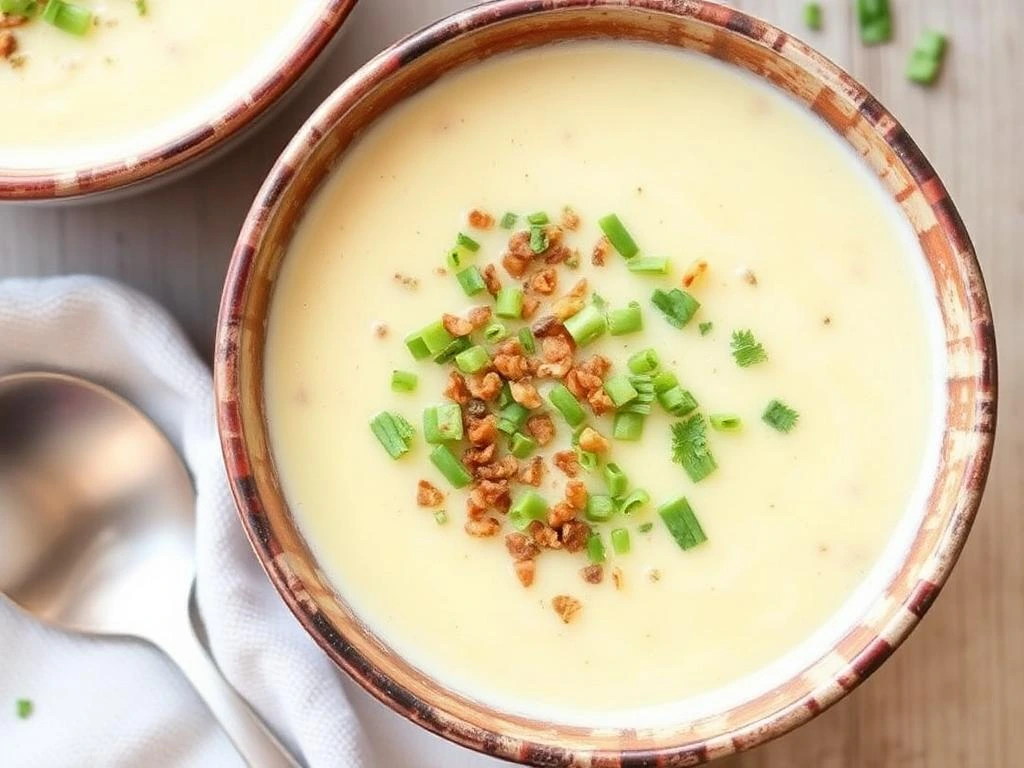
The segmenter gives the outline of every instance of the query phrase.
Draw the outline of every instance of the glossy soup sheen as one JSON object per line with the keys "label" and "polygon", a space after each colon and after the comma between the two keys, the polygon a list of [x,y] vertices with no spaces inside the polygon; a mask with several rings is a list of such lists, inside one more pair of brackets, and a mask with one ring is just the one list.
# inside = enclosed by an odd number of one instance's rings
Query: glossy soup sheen
{"label": "glossy soup sheen", "polygon": [[[380,637],[443,683],[506,708],[560,717],[607,715],[682,700],[738,680],[777,659],[827,623],[878,559],[923,475],[937,403],[932,337],[913,236],[868,174],[839,140],[787,99],[724,65],[655,48],[613,43],[576,43],[499,58],[447,77],[382,119],[346,156],[297,231],[275,290],[266,360],[266,391],[272,447],[288,499],[305,535],[341,594]],[[599,528],[628,527],[633,551],[608,561],[623,571],[623,588],[582,582],[583,556],[547,551],[538,558],[535,584],[521,587],[501,536],[482,540],[464,534],[465,493],[452,490],[428,460],[421,432],[411,453],[393,462],[373,437],[367,423],[381,409],[396,409],[419,429],[422,408],[442,401],[445,372],[432,362],[414,363],[402,339],[446,312],[464,313],[469,304],[453,276],[435,274],[470,209],[558,212],[567,203],[583,216],[582,228],[567,237],[584,255],[578,272],[614,307],[636,299],[644,306],[644,333],[603,339],[583,351],[606,354],[621,372],[631,351],[652,345],[708,413],[736,411],[745,423],[739,434],[708,433],[719,470],[696,485],[671,461],[669,419],[656,405],[641,443],[613,442],[611,457],[654,500],[640,515]],[[589,264],[599,216],[618,212],[646,254],[672,257],[669,279],[631,274],[616,254],[601,268]],[[698,257],[709,261],[708,278],[692,289],[703,306],[688,327],[674,329],[648,303],[653,288],[677,286],[684,267]],[[709,538],[704,545],[682,552],[653,511],[656,505],[679,494],[688,497]],[[767,348],[769,362],[741,369],[730,356],[729,333],[748,327]],[[415,485],[423,477],[448,492],[446,526],[415,504]],[[799,410],[799,424],[787,435],[770,429],[759,416],[774,397]],[[498,263],[509,233],[496,229],[474,235],[483,243],[478,264]],[[584,606],[574,622],[563,624],[550,605],[557,594],[574,595]],[[397,367],[420,375],[415,394],[391,393],[389,375]],[[564,476],[552,468],[539,491],[551,501],[559,499]],[[556,413],[558,439],[546,452],[567,446],[570,432]],[[415,289],[396,281],[396,272],[418,279]],[[388,325],[387,339],[374,336],[375,322]],[[610,417],[590,420],[610,435]],[[715,323],[709,335],[700,336],[698,321]],[[603,480],[596,474],[586,481],[601,492]]]}
{"label": "glossy soup sheen", "polygon": [[[0,59],[0,90],[5,102],[4,119],[0,121],[0,167],[40,167],[106,161],[146,149],[173,136],[172,123],[194,129],[197,118],[189,114],[209,99],[223,107],[245,93],[245,73],[290,24],[309,14],[309,0],[285,3],[261,0],[239,5],[198,0],[146,0],[146,14],[139,14],[134,0],[74,0],[94,13],[95,27],[79,38],[37,18],[12,30],[18,49],[6,60]],[[241,87],[228,85],[237,79]]]}

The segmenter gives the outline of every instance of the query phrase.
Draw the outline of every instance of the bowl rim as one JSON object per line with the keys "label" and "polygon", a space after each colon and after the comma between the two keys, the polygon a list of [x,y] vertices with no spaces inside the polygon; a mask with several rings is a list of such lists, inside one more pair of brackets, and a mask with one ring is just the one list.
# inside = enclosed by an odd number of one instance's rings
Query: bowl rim
{"label": "bowl rim", "polygon": [[265,73],[247,92],[232,99],[227,108],[206,117],[175,137],[133,156],[95,164],[87,162],[72,166],[17,169],[0,167],[0,202],[67,200],[127,188],[166,174],[226,143],[241,131],[253,124],[283,95],[289,90],[318,57],[347,19],[358,0],[321,0],[322,9],[313,13],[303,33],[286,54],[273,65],[268,65]]}
{"label": "bowl rim", "polygon": [[[799,39],[754,16],[707,0],[492,0],[444,18],[396,42],[360,68],[322,103],[285,149],[262,186],[245,221],[229,265],[217,325],[215,393],[220,438],[237,511],[262,567],[296,618],[333,661],[375,698],[428,731],[473,750],[517,763],[555,765],[691,765],[767,742],[816,717],[867,679],[907,638],[943,588],[964,546],[979,507],[993,452],[998,394],[996,344],[989,301],[979,263],[964,224],[941,180],[909,134],[867,89],[835,63]],[[312,146],[340,116],[403,65],[450,41],[520,17],[565,11],[599,12],[603,9],[660,13],[693,19],[718,31],[737,34],[811,73],[819,81],[841,84],[844,92],[908,170],[916,188],[920,188],[944,238],[958,245],[953,257],[958,269],[956,282],[963,286],[977,357],[975,379],[980,393],[969,412],[976,442],[961,471],[949,521],[930,552],[938,558],[929,574],[899,591],[901,614],[888,619],[853,655],[843,657],[833,673],[815,682],[800,699],[776,705],[768,716],[728,725],[717,736],[646,749],[558,747],[475,725],[448,711],[430,714],[437,707],[380,670],[340,637],[335,626],[310,612],[310,595],[274,562],[281,545],[258,515],[261,504],[250,477],[237,471],[250,463],[242,437],[236,308],[245,307],[252,259],[263,239],[272,214]],[[884,591],[874,598],[868,612],[887,596]],[[831,649],[834,656],[841,639]]]}

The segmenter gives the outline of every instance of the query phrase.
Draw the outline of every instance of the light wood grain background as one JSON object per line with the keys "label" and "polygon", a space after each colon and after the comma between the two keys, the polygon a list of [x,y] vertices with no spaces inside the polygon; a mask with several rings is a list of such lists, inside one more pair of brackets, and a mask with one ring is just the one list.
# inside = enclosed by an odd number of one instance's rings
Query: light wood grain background
{"label": "light wood grain background", "polygon": [[[729,768],[977,767],[1024,766],[1024,518],[1020,505],[1024,457],[1024,355],[1017,330],[1024,325],[1024,147],[1024,53],[1024,0],[890,0],[895,14],[895,41],[870,49],[858,43],[849,0],[825,0],[825,30],[815,34],[801,29],[801,0],[746,0],[734,4],[799,34],[854,73],[900,118],[940,172],[967,222],[985,271],[999,329],[1001,396],[997,451],[986,499],[961,561],[947,588],[915,634],[868,683],[815,721],[780,741],[721,763]],[[362,0],[337,51],[311,84],[275,121],[234,153],[196,175],[137,198],[62,209],[0,208],[0,277],[85,272],[115,277],[153,295],[171,309],[204,355],[210,351],[223,274],[239,225],[259,184],[277,153],[309,112],[345,76],[392,40],[446,13],[469,4],[466,0]],[[377,740],[408,745],[409,749],[387,748],[389,768],[420,754],[409,765],[494,765],[437,743],[377,710],[375,702],[357,700]],[[936,88],[922,89],[903,80],[905,60],[915,35],[927,26],[948,32],[951,42],[944,75]]]}

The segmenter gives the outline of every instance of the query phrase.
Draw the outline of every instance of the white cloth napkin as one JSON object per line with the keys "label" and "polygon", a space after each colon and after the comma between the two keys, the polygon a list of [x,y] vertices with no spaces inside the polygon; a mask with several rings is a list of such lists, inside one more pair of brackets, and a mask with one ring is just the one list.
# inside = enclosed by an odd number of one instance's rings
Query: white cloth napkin
{"label": "white cloth napkin", "polygon": [[[365,739],[339,679],[341,675],[287,611],[262,572],[239,526],[230,496],[214,425],[210,375],[169,316],[150,300],[117,284],[93,277],[66,277],[41,280],[15,279],[0,282],[0,374],[25,369],[63,370],[106,384],[147,412],[181,451],[193,475],[197,491],[199,602],[215,657],[229,679],[309,766],[360,768],[367,763]],[[147,645],[120,640],[81,638],[46,627],[0,603],[0,765],[6,768],[72,766],[238,766],[241,761],[182,676],[163,656]],[[17,699],[32,699],[35,713],[23,721],[15,715]]]}

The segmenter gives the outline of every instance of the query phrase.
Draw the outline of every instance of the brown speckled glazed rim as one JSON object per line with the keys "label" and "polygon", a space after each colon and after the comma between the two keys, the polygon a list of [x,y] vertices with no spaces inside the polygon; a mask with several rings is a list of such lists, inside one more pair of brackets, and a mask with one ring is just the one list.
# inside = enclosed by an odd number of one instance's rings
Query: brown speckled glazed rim
{"label": "brown speckled glazed rim", "polygon": [[14,169],[0,167],[0,202],[57,200],[77,198],[117,190],[164,175],[200,157],[208,154],[257,120],[285,93],[316,60],[348,17],[357,0],[324,0],[322,7],[311,20],[305,32],[283,58],[250,90],[237,96],[228,108],[166,143],[131,157],[97,165],[88,164],[60,168]]}
{"label": "brown speckled glazed rim", "polygon": [[[549,766],[689,766],[754,746],[797,727],[842,697],[875,670],[906,637],[939,593],[961,551],[978,508],[991,457],[996,417],[996,352],[990,310],[981,272],[966,230],[943,185],[905,130],[859,83],[807,45],[758,19],[713,3],[686,0],[500,0],[456,14],[390,47],[351,77],[313,115],[279,159],[251,209],[232,258],[219,317],[215,383],[220,434],[229,477],[243,525],[270,578],[302,625],[337,664],[382,702],[436,734],[485,753],[520,762]],[[332,589],[295,525],[281,491],[268,444],[263,393],[263,349],[273,285],[289,239],[309,200],[350,142],[381,113],[451,69],[503,52],[576,38],[626,38],[686,48],[722,59],[764,78],[810,108],[848,142],[875,172],[913,227],[923,248],[945,334],[947,411],[936,475],[921,523],[897,572],[858,622],[821,658],[808,658],[803,670],[772,690],[712,716],[660,728],[596,729],[536,721],[475,702],[425,675],[390,650]]]}

